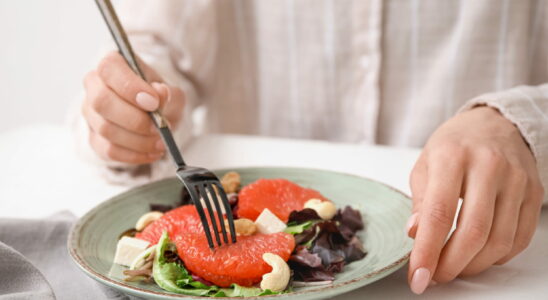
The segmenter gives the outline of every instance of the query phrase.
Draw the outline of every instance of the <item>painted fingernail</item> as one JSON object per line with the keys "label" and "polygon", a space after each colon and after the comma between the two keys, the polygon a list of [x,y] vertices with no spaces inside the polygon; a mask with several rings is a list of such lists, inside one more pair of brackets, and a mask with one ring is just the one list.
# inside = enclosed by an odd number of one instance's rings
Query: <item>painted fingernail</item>
{"label": "painted fingernail", "polygon": [[416,221],[417,223],[418,213],[413,213],[409,218],[406,225],[406,231],[407,235],[409,235],[411,228],[415,225]]}
{"label": "painted fingernail", "polygon": [[414,273],[411,282],[411,289],[413,293],[418,294],[422,294],[425,290],[429,284],[430,280],[430,272],[428,269],[424,268],[418,268]]}
{"label": "painted fingernail", "polygon": [[163,141],[161,140],[159,140],[157,141],[155,146],[157,150],[165,150],[165,146]]}
{"label": "painted fingernail", "polygon": [[159,100],[151,95],[147,93],[143,92],[139,92],[136,97],[136,101],[139,105],[142,108],[148,111],[153,111],[157,109],[159,105]]}

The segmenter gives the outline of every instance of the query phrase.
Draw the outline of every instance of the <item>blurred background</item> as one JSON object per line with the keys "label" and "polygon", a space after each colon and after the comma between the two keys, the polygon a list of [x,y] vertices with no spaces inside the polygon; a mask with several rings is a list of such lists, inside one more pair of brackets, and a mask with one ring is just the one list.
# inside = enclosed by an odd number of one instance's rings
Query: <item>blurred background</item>
{"label": "blurred background", "polygon": [[0,119],[0,134],[16,128],[39,124],[62,125],[65,121],[68,108],[82,98],[82,79],[84,74],[91,69],[98,58],[99,51],[110,36],[93,1],[53,0],[28,0],[22,1],[0,0],[0,98],[2,102],[2,115]]}

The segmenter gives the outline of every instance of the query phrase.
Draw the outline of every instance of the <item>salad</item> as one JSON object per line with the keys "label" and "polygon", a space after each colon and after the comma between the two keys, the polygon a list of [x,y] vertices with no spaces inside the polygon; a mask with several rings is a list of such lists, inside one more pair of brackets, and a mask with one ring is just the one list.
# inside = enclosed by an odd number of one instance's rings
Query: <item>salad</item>
{"label": "salad", "polygon": [[356,233],[365,228],[360,212],[349,206],[338,208],[328,199],[315,190],[302,187],[286,179],[260,179],[241,188],[239,173],[229,172],[222,177],[221,182],[228,196],[235,222],[237,243],[226,244],[213,250],[209,248],[199,216],[184,187],[179,205],[171,206],[151,204],[150,211],[139,218],[134,228],[123,233],[118,243],[113,263],[129,267],[124,272],[125,280],[148,282],[170,292],[196,296],[225,297],[246,297],[268,295],[290,292],[294,287],[332,284],[337,273],[343,272],[346,265],[366,257],[366,251]]}

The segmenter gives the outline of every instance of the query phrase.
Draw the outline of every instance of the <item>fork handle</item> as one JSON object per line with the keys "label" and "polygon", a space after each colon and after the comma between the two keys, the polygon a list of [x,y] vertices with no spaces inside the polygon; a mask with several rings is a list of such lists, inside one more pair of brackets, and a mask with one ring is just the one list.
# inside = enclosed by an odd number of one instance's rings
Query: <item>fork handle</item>
{"label": "fork handle", "polygon": [[[144,80],[148,82],[144,73],[141,69],[135,56],[133,50],[125,32],[119,20],[112,4],[110,0],[97,0],[95,1],[120,52],[132,70]],[[169,128],[168,123],[159,111],[147,112],[152,119],[154,124],[158,129],[163,140],[175,163],[178,168],[181,168],[186,166],[178,147]]]}

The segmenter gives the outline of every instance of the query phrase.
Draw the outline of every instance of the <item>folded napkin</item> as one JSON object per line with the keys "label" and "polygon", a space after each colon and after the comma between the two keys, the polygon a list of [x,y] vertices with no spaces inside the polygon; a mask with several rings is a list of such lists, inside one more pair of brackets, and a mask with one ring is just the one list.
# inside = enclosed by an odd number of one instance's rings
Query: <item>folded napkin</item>
{"label": "folded napkin", "polygon": [[72,225],[76,220],[75,216],[68,212],[62,212],[45,219],[35,220],[11,219],[0,219],[0,300],[10,299],[94,299],[140,299],[135,297],[126,295],[102,285],[85,275],[70,258],[67,248],[67,242],[68,234]]}

